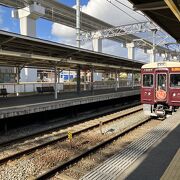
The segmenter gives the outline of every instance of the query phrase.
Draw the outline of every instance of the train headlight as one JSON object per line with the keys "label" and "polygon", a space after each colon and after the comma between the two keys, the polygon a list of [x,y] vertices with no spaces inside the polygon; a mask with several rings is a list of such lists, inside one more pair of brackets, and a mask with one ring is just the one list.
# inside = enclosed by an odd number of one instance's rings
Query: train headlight
{"label": "train headlight", "polygon": [[177,96],[176,95],[176,93],[173,93],[173,97]]}
{"label": "train headlight", "polygon": [[151,94],[151,92],[148,92],[149,97]]}

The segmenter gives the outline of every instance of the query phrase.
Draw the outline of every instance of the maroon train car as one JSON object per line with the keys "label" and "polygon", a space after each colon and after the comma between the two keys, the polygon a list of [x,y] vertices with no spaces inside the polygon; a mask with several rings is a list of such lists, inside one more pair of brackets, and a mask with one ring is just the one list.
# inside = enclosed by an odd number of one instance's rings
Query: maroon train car
{"label": "maroon train car", "polygon": [[143,105],[144,113],[149,116],[153,116],[164,117],[168,114],[172,114],[173,111],[179,107],[180,107],[180,62],[155,62],[157,63],[152,63],[143,65],[141,69],[141,102]]}

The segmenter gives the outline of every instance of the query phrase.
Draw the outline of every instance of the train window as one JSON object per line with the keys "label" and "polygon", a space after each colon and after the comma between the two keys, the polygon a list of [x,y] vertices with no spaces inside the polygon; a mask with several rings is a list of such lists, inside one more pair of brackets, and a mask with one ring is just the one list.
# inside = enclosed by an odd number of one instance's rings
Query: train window
{"label": "train window", "polygon": [[171,74],[170,77],[170,86],[173,87],[180,87],[180,74]]}
{"label": "train window", "polygon": [[161,90],[166,90],[166,74],[157,74],[157,88],[158,90],[163,89]]}
{"label": "train window", "polygon": [[143,74],[143,86],[146,87],[152,87],[153,85],[153,75],[151,74]]}

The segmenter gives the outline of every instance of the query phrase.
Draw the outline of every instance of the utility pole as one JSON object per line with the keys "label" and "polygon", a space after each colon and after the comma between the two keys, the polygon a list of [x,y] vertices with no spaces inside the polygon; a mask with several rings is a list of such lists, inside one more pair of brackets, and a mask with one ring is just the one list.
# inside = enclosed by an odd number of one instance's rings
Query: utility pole
{"label": "utility pole", "polygon": [[77,47],[80,48],[80,0],[76,0],[76,39]]}
{"label": "utility pole", "polygon": [[152,61],[155,62],[156,60],[156,38],[155,40],[156,36],[157,29],[153,29],[152,31],[153,35],[153,46],[152,50],[153,52],[152,51],[153,55]]}

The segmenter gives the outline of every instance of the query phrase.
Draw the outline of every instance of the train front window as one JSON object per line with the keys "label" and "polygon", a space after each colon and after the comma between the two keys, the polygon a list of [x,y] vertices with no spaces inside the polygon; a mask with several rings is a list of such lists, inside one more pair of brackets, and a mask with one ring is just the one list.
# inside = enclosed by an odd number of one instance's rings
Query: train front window
{"label": "train front window", "polygon": [[153,87],[153,75],[151,74],[143,74],[143,86],[146,87]]}
{"label": "train front window", "polygon": [[166,78],[167,80],[166,74],[158,74],[157,77],[157,89],[160,90],[165,90],[166,92]]}
{"label": "train front window", "polygon": [[171,74],[170,77],[170,86],[173,87],[180,87],[180,74]]}

